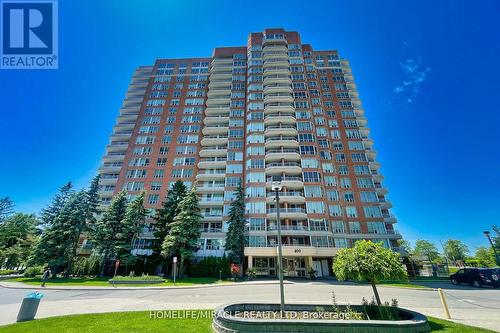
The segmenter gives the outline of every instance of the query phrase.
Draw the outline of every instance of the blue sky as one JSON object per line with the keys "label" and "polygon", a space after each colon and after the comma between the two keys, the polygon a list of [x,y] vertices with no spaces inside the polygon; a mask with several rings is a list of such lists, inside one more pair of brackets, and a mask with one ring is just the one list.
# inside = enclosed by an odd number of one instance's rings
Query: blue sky
{"label": "blue sky", "polygon": [[132,72],[136,66],[152,64],[155,58],[209,56],[215,46],[245,45],[248,32],[264,30],[268,26],[300,31],[303,43],[311,43],[315,49],[336,49],[350,61],[385,177],[385,182],[399,222],[396,226],[409,241],[422,238],[438,243],[449,238],[461,238],[473,248],[487,244],[481,232],[497,222],[500,197],[499,111],[495,101],[500,91],[500,3],[496,1],[327,1],[323,2],[275,1],[250,1],[240,4],[236,1],[219,1],[209,5],[209,1],[61,1],[59,5],[59,69],[54,71],[0,71],[1,116],[0,195],[13,197],[19,211],[36,212],[48,202],[59,186],[71,179],[78,187],[86,185],[97,169]]}

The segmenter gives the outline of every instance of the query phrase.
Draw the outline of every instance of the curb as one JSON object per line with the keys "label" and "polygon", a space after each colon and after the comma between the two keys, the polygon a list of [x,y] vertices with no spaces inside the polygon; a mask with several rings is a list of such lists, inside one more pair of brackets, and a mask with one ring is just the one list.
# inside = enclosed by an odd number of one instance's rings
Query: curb
{"label": "curb", "polygon": [[[25,285],[12,285],[0,282],[0,287],[7,289],[34,290],[64,290],[69,291],[73,290],[78,291],[107,291],[111,290],[115,291],[126,290],[166,290],[189,289],[211,288],[215,288],[233,286],[240,286],[244,285],[248,286],[257,285],[276,285],[280,283],[278,281],[274,282],[243,282],[237,283],[197,285],[189,286],[170,286],[160,287],[162,286],[154,287],[106,287],[104,286],[99,288],[95,287],[91,287],[75,286],[75,288],[55,287],[52,286],[44,287]],[[295,284],[294,282],[288,281],[284,281],[284,284]],[[22,284],[22,281],[17,283]]]}

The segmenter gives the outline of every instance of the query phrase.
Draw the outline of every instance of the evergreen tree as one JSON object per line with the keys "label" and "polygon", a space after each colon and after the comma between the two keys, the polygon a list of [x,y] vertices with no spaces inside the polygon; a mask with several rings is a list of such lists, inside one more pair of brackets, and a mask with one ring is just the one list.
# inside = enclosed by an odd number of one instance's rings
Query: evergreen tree
{"label": "evergreen tree", "polygon": [[131,254],[134,239],[140,232],[144,224],[147,213],[146,209],[144,207],[144,201],[145,193],[143,192],[127,205],[126,212],[122,224],[121,229],[117,235],[115,250],[117,258],[127,264],[127,267],[137,258]]}
{"label": "evergreen tree", "polygon": [[167,193],[166,200],[162,203],[162,207],[158,210],[154,218],[156,220],[155,227],[155,231],[154,235],[156,239],[153,248],[153,259],[159,263],[164,260],[161,255],[162,249],[162,244],[168,234],[170,224],[172,223],[175,217],[179,212],[179,204],[186,195],[187,188],[182,181],[179,180],[174,183],[172,187]]}
{"label": "evergreen tree", "polygon": [[9,197],[3,197],[5,198],[0,198],[0,224],[3,223],[6,218],[10,216],[13,212],[14,203],[13,202]]}
{"label": "evergreen tree", "polygon": [[76,251],[79,239],[86,226],[86,192],[82,190],[74,194],[70,195],[67,201],[54,217],[50,223],[44,230],[41,237],[32,254],[31,263],[43,264],[47,263],[51,266],[66,266],[66,275],[71,274],[72,265],[73,261],[76,257]]}
{"label": "evergreen tree", "polygon": [[162,255],[165,257],[169,257],[178,256],[180,265],[179,268],[179,275],[182,276],[185,264],[186,261],[190,259],[197,248],[197,243],[201,233],[200,230],[200,223],[202,218],[199,207],[198,198],[195,187],[194,185],[184,198],[179,205],[179,212],[175,217],[172,223],[170,223],[168,234],[165,239],[162,245]]}
{"label": "evergreen tree", "polygon": [[230,207],[228,225],[228,230],[226,235],[225,250],[229,252],[229,256],[232,262],[242,264],[244,259],[244,245],[245,239],[244,235],[245,229],[245,220],[244,216],[245,212],[244,193],[241,182],[236,192],[236,199],[231,203]]}
{"label": "evergreen tree", "polygon": [[120,234],[123,230],[123,226],[122,224],[126,214],[127,202],[126,193],[122,191],[116,195],[111,202],[110,206],[104,212],[102,218],[96,222],[95,227],[92,231],[91,238],[94,243],[95,243],[97,252],[101,255],[102,260],[100,272],[100,276],[104,276],[106,264],[109,259],[114,257],[117,255],[116,251],[119,241],[122,236]]}
{"label": "evergreen tree", "polygon": [[73,186],[71,182],[69,182],[62,186],[50,205],[42,210],[40,217],[41,224],[46,227],[51,225],[56,217],[70,197],[73,193]]}
{"label": "evergreen tree", "polygon": [[99,186],[100,175],[96,175],[92,180],[89,189],[86,193],[87,197],[86,199],[87,211],[87,226],[89,227],[93,226],[96,222],[97,215],[99,214],[99,198],[98,194]]}

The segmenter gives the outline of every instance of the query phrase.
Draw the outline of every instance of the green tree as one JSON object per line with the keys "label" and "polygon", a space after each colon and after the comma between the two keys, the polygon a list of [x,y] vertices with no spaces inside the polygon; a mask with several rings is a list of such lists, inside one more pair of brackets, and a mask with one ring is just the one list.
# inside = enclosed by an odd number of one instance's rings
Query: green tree
{"label": "green tree", "polygon": [[462,242],[459,240],[450,239],[445,242],[443,247],[444,247],[445,256],[451,259],[454,264],[456,265],[457,261],[464,261],[466,258],[469,251],[468,247]]}
{"label": "green tree", "polygon": [[381,243],[374,243],[370,241],[362,240],[356,242],[352,248],[345,248],[338,251],[333,263],[333,270],[336,276],[340,280],[352,279],[358,281],[368,281],[371,285],[378,305],[380,306],[381,302],[376,285],[383,279],[407,279],[407,273],[402,264],[400,255],[392,250],[384,248]]}
{"label": "green tree", "polygon": [[41,237],[34,250],[31,261],[34,263],[43,264],[47,263],[51,266],[64,266],[66,270],[66,276],[70,275],[72,268],[72,264],[76,257],[76,252],[79,239],[86,227],[86,216],[87,212],[86,199],[86,192],[82,190],[69,196],[67,201],[50,223],[44,230]]}
{"label": "green tree", "polygon": [[42,225],[46,227],[51,225],[56,217],[62,209],[69,199],[73,193],[73,186],[71,182],[68,182],[59,189],[59,191],[54,198],[49,206],[43,209],[40,215],[40,220]]}
{"label": "green tree", "polygon": [[116,256],[120,260],[126,263],[128,269],[129,264],[132,264],[136,257],[134,257],[131,252],[134,240],[138,235],[144,225],[147,212],[144,206],[144,201],[145,193],[141,192],[138,196],[131,201],[127,206],[124,218],[122,224],[122,228],[117,235],[117,241],[115,247]]}
{"label": "green tree", "polygon": [[27,214],[18,213],[6,218],[2,224],[0,224],[0,263],[5,265],[8,268],[18,267],[25,264],[33,247],[36,242],[39,232],[37,228],[38,224],[38,220],[34,214]]}
{"label": "green tree", "polygon": [[245,230],[245,220],[244,216],[245,212],[244,193],[241,181],[236,192],[236,199],[231,203],[229,212],[228,229],[226,235],[225,250],[229,252],[230,260],[235,263],[242,264],[244,259],[244,250],[245,238],[244,234]]}
{"label": "green tree", "polygon": [[197,243],[201,233],[200,230],[200,226],[202,217],[200,213],[198,198],[195,187],[194,185],[191,189],[180,203],[179,208],[179,212],[175,217],[173,221],[170,225],[169,231],[162,245],[162,255],[165,257],[169,257],[178,256],[180,265],[179,270],[180,275],[182,276],[185,264],[192,256],[197,247]]}
{"label": "green tree", "polygon": [[182,181],[179,180],[174,183],[172,187],[168,192],[165,200],[162,204],[162,206],[156,213],[154,218],[156,222],[155,225],[155,231],[154,235],[156,239],[153,246],[153,258],[159,265],[163,260],[163,256],[161,255],[163,242],[168,234],[170,225],[173,221],[175,217],[179,212],[179,205],[185,196],[187,191],[186,187]]}
{"label": "green tree", "polygon": [[0,198],[0,224],[4,222],[4,220],[12,214],[14,205],[13,201],[7,196],[7,197]]}
{"label": "green tree", "polygon": [[114,197],[109,206],[104,212],[102,218],[97,221],[93,230],[90,236],[92,241],[96,246],[96,251],[100,254],[102,259],[100,271],[100,277],[104,276],[106,264],[109,259],[117,256],[117,250],[122,243],[123,221],[124,221],[127,209],[127,200],[125,191],[121,191]]}
{"label": "green tree", "polygon": [[494,267],[495,265],[495,256],[493,250],[489,247],[478,247],[476,250],[474,257],[478,262],[479,266],[484,267]]}
{"label": "green tree", "polygon": [[432,243],[428,241],[424,240],[417,240],[415,244],[414,253],[414,255],[419,256],[423,256],[427,258],[429,262],[432,262],[439,258],[439,253],[435,245]]}

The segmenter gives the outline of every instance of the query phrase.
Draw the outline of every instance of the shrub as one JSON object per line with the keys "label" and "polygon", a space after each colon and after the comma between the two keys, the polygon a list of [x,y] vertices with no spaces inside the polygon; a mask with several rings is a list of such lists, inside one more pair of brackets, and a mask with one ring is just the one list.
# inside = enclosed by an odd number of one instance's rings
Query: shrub
{"label": "shrub", "polygon": [[42,266],[31,266],[33,267],[28,267],[24,272],[24,276],[27,277],[35,277],[38,275],[42,275],[44,270]]}
{"label": "shrub", "polygon": [[246,274],[249,280],[253,280],[256,276],[257,274],[257,270],[254,268],[248,268],[246,272]]}
{"label": "shrub", "polygon": [[191,263],[187,270],[187,275],[190,277],[208,277],[219,278],[219,275],[222,279],[226,279],[231,276],[230,267],[230,260],[225,257],[207,257],[196,263]]}
{"label": "shrub", "polygon": [[159,281],[164,280],[163,278],[159,276],[149,275],[144,275],[140,276],[116,276],[112,279],[114,280],[119,281]]}
{"label": "shrub", "polygon": [[0,275],[8,275],[13,274],[18,272],[16,270],[12,270],[8,269],[6,270],[0,270]]}

